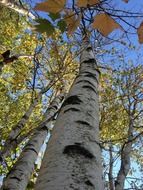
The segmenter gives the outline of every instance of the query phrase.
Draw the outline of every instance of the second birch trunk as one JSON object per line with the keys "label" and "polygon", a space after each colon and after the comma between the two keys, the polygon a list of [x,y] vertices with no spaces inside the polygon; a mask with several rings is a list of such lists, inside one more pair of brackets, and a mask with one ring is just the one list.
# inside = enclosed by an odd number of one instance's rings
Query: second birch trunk
{"label": "second birch trunk", "polygon": [[123,190],[124,188],[125,180],[130,169],[130,160],[132,148],[132,142],[133,144],[132,140],[133,136],[132,138],[133,128],[133,121],[131,117],[130,120],[128,132],[128,141],[124,146],[121,152],[121,164],[120,169],[118,173],[117,178],[115,185],[115,190]]}
{"label": "second birch trunk", "polygon": [[59,105],[62,101],[64,96],[61,94],[54,99],[47,110],[44,116],[45,116],[44,120],[38,127],[35,131],[33,135],[25,147],[20,157],[4,181],[3,185],[1,189],[2,190],[25,190],[28,183],[30,179],[32,173],[34,169],[34,164],[36,160],[41,147],[46,137],[48,132],[48,128],[47,126],[49,123],[53,118],[57,112]]}

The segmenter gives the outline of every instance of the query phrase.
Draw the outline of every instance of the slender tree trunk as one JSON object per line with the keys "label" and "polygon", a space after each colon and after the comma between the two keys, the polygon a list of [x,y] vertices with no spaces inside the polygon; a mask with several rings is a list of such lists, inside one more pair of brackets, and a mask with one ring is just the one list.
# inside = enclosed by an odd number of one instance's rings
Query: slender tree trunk
{"label": "slender tree trunk", "polygon": [[123,190],[124,188],[124,186],[125,180],[130,168],[130,156],[132,149],[132,142],[133,144],[132,140],[133,136],[132,137],[133,129],[133,121],[131,117],[130,120],[128,132],[128,141],[124,146],[121,153],[121,164],[120,169],[118,173],[117,178],[115,185],[115,190]]}
{"label": "slender tree trunk", "polygon": [[28,183],[30,179],[32,173],[34,169],[34,164],[36,160],[41,147],[46,137],[48,132],[48,128],[46,124],[48,124],[53,118],[57,112],[59,108],[59,105],[62,101],[64,96],[61,94],[54,99],[49,107],[46,112],[44,116],[45,116],[44,122],[43,122],[39,125],[37,129],[25,147],[20,157],[14,166],[5,179],[2,188],[2,190],[25,190]]}
{"label": "slender tree trunk", "polygon": [[17,147],[18,143],[17,144],[17,139],[18,139],[21,132],[21,130],[25,125],[30,117],[33,111],[33,110],[38,103],[38,102],[42,97],[42,95],[46,92],[52,87],[55,82],[56,81],[51,81],[46,87],[42,89],[40,93],[38,94],[37,98],[35,98],[29,107],[27,111],[23,116],[19,122],[13,127],[7,139],[6,140],[3,150],[0,153],[0,160],[5,160],[6,157],[10,155],[11,150]]}
{"label": "slender tree trunk", "polygon": [[19,5],[18,6],[18,2],[17,4],[14,0],[0,0],[0,4],[14,10],[15,11],[23,15],[31,17],[33,19],[35,19],[35,15],[30,12],[25,8]]}
{"label": "slender tree trunk", "polygon": [[114,164],[113,159],[113,155],[112,154],[113,148],[112,144],[110,144],[109,151],[110,156],[109,169],[109,175],[108,173],[109,181],[109,188],[110,190],[114,190],[114,185],[113,172],[113,162]]}
{"label": "slender tree trunk", "polygon": [[37,104],[39,99],[42,97],[42,94],[38,94],[40,95],[32,102],[27,111],[23,116],[19,122],[14,126],[5,142],[4,148],[1,152],[1,156],[3,160],[4,159],[8,156],[9,156],[10,153],[13,148],[17,146],[17,138],[19,135],[21,131],[21,130],[25,125],[31,115],[33,110]]}
{"label": "slender tree trunk", "polygon": [[101,152],[99,144],[99,120],[98,89],[97,91],[98,83],[99,73],[95,59],[93,54],[92,49],[88,42],[84,42],[82,46],[84,49],[81,54],[81,62],[79,74],[76,78],[71,88],[69,93],[62,106],[60,113],[58,117],[50,139],[48,145],[43,161],[38,180],[35,189],[50,190],[103,190],[102,174],[101,157]]}

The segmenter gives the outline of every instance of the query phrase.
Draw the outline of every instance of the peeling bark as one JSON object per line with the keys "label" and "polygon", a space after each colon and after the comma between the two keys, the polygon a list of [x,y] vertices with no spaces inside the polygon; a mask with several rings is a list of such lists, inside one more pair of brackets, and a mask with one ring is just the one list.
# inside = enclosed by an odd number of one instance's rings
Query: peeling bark
{"label": "peeling bark", "polygon": [[79,73],[75,80],[65,101],[62,106],[60,113],[57,118],[55,126],[52,132],[52,135],[48,143],[48,145],[42,164],[38,180],[35,189],[50,190],[103,190],[102,172],[101,159],[101,151],[99,145],[99,120],[98,89],[97,91],[98,86],[99,72],[97,68],[97,65],[92,52],[92,49],[88,42],[84,42],[83,45],[84,50],[81,55],[81,61]]}
{"label": "peeling bark", "polygon": [[5,179],[1,190],[25,190],[28,183],[30,179],[32,173],[34,169],[34,164],[36,160],[41,147],[48,133],[48,128],[47,126],[49,123],[53,118],[57,112],[59,108],[59,105],[62,101],[64,96],[61,94],[54,99],[49,107],[46,112],[44,116],[45,116],[44,122],[41,123],[35,131],[33,135],[25,147],[20,156],[20,157],[10,172]]}

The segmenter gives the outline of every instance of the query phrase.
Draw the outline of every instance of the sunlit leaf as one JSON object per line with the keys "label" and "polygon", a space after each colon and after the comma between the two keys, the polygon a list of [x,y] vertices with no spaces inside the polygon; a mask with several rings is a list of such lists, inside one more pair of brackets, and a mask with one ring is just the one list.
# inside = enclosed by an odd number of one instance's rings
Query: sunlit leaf
{"label": "sunlit leaf", "polygon": [[41,3],[39,3],[35,6],[35,10],[49,12],[53,13],[57,13],[61,11],[63,9],[66,2],[66,0],[49,0]]}
{"label": "sunlit leaf", "polygon": [[35,26],[35,30],[40,33],[42,33],[46,32],[49,37],[54,31],[54,28],[52,24],[47,20],[45,19],[40,19],[40,18],[36,20],[37,24],[38,22],[39,24]]}
{"label": "sunlit leaf", "polygon": [[143,43],[143,22],[142,22],[137,30],[138,37],[139,43]]}
{"label": "sunlit leaf", "polygon": [[65,21],[67,25],[68,29],[68,34],[71,34],[76,30],[80,23],[80,19],[81,19],[79,15],[76,19],[76,17],[73,12],[72,13],[71,11],[67,17],[65,17]]}
{"label": "sunlit leaf", "polygon": [[100,3],[100,0],[78,0],[77,5],[80,7],[87,7],[88,5],[93,6],[91,5],[96,5]]}
{"label": "sunlit leaf", "polygon": [[103,36],[108,36],[108,34],[109,34],[115,29],[121,28],[119,24],[113,19],[108,15],[104,13],[101,13],[94,17],[94,21],[92,27],[93,25],[93,28],[98,30]]}

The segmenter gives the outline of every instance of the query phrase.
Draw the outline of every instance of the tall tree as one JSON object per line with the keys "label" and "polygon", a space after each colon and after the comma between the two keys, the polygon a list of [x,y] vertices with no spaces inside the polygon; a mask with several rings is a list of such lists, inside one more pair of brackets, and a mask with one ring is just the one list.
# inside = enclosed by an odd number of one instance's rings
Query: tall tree
{"label": "tall tree", "polygon": [[[136,142],[141,138],[142,132],[139,122],[142,114],[142,103],[143,99],[142,86],[142,65],[137,66],[125,66],[128,68],[119,68],[122,70],[114,72],[113,76],[109,76],[109,74],[105,73],[106,79],[104,76],[104,84],[107,83],[103,90],[101,97],[101,116],[102,116],[100,124],[102,139],[103,146],[107,154],[109,148],[109,165],[106,157],[105,159],[106,165],[105,170],[106,174],[109,178],[108,182],[107,182],[106,186],[109,186],[109,189],[120,189],[120,190],[124,189],[126,180],[128,180],[134,174],[133,169],[136,161],[135,157],[136,157],[133,153],[137,144],[139,148],[141,144]],[[118,159],[122,163],[116,168],[115,166]],[[136,125],[138,126],[136,129]],[[140,180],[136,178],[136,180]]]}
{"label": "tall tree", "polygon": [[48,131],[48,126],[50,122],[56,114],[61,103],[65,95],[61,94],[54,99],[46,111],[44,115],[44,121],[42,121],[34,131],[33,135],[32,136],[26,145],[21,155],[18,160],[15,164],[14,166],[8,174],[4,181],[3,185],[1,189],[13,189],[17,190],[22,189],[20,190],[25,190],[29,181],[31,175],[34,169],[34,164],[37,158],[37,156],[44,141],[47,135]]}
{"label": "tall tree", "polygon": [[46,151],[37,183],[35,187],[38,190],[39,188],[52,190],[67,189],[98,189],[102,190],[103,188],[102,174],[101,157],[101,152],[99,144],[99,115],[98,94],[99,72],[89,41],[85,39],[81,47],[82,51],[80,61],[80,66],[79,73],[74,82],[70,90],[68,95],[63,104],[59,115],[56,122],[50,141],[49,140],[47,151]]}

